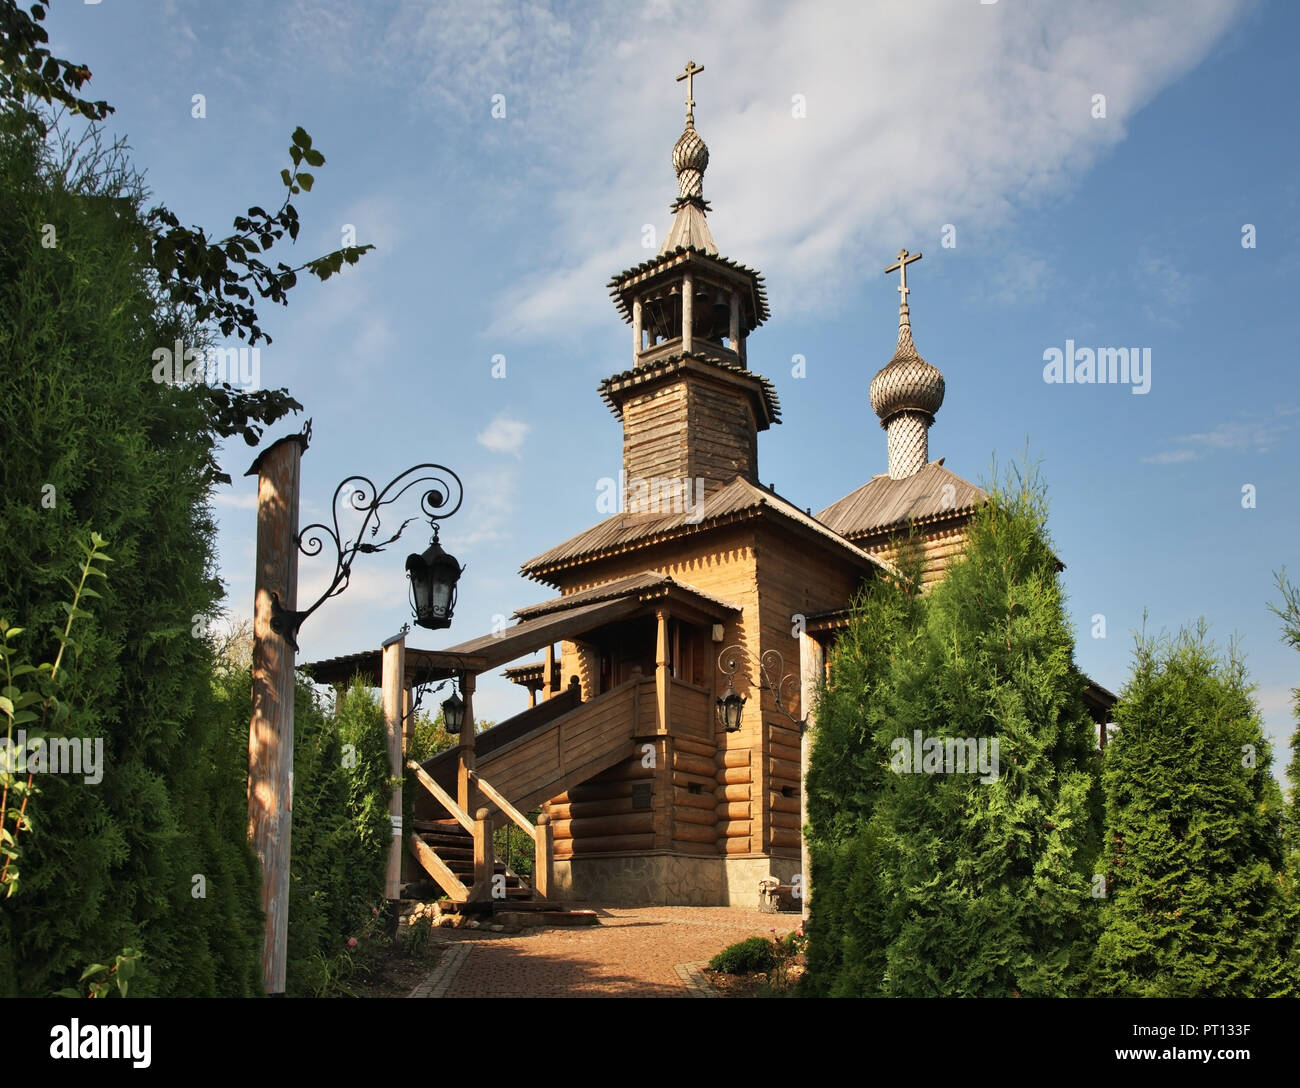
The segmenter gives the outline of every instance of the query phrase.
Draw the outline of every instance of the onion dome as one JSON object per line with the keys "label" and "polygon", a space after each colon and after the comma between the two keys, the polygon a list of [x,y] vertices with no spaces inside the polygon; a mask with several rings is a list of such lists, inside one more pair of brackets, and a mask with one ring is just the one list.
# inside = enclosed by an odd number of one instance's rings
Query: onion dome
{"label": "onion dome", "polygon": [[702,178],[710,160],[707,146],[695,129],[692,121],[688,119],[684,132],[674,146],[672,153],[672,164],[678,178],[679,188],[679,200],[702,200]]}
{"label": "onion dome", "polygon": [[942,404],[945,392],[945,383],[942,373],[919,355],[913,342],[907,305],[901,306],[898,346],[892,359],[872,380],[869,393],[871,406],[886,427],[891,417],[904,410],[911,410],[924,413],[930,423]]}

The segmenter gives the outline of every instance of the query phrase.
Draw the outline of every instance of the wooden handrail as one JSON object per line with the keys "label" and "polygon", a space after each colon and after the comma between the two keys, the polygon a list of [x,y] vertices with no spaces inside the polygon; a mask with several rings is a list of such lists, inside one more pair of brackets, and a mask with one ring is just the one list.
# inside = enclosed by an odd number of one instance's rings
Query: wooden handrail
{"label": "wooden handrail", "polygon": [[407,760],[407,767],[415,772],[417,779],[456,820],[468,832],[473,833],[474,822],[470,816],[459,808],[454,798],[437,783],[419,764],[412,760]]}
{"label": "wooden handrail", "polygon": [[535,827],[494,787],[473,770],[468,772],[471,781],[475,783],[487,799],[491,801],[520,828],[531,836],[535,834]]}

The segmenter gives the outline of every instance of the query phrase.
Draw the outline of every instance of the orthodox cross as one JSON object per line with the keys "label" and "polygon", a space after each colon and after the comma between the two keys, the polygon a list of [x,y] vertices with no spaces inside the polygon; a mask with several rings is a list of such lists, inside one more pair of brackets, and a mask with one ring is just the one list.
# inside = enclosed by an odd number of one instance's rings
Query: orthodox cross
{"label": "orthodox cross", "polygon": [[898,289],[900,293],[900,305],[906,306],[906,296],[910,291],[906,284],[906,266],[922,257],[922,253],[909,254],[905,248],[899,251],[897,262],[884,270],[887,275],[896,270],[900,271],[900,285]]}
{"label": "orthodox cross", "polygon": [[686,104],[687,108],[686,121],[693,124],[693,107],[695,103],[693,97],[693,76],[703,71],[705,67],[696,65],[694,61],[690,59],[683,73],[676,76],[676,81],[686,80],[688,84]]}

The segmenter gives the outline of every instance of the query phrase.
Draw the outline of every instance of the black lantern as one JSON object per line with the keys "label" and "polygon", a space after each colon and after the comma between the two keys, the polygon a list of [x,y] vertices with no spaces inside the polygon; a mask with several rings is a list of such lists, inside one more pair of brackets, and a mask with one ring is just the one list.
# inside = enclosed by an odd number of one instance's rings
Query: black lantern
{"label": "black lantern", "polygon": [[729,680],[728,690],[725,696],[719,697],[716,701],[717,718],[720,725],[728,732],[735,732],[740,729],[743,709],[746,699],[735,692]]}
{"label": "black lantern", "polygon": [[463,569],[456,559],[444,551],[439,542],[435,525],[433,541],[423,554],[411,554],[406,561],[406,570],[409,577],[416,624],[429,629],[442,629],[450,626],[456,599],[456,586]]}
{"label": "black lantern", "polygon": [[460,733],[464,719],[465,703],[458,694],[454,693],[451,697],[443,701],[442,706],[445,730],[448,734],[455,735]]}

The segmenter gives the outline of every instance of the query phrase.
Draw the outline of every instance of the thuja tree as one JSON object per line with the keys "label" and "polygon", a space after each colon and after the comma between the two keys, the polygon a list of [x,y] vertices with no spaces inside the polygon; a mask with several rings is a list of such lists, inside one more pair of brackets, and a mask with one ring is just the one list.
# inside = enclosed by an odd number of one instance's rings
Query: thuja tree
{"label": "thuja tree", "polygon": [[870,581],[854,603],[848,624],[829,656],[830,682],[821,681],[815,698],[809,767],[806,783],[809,823],[805,830],[809,847],[812,893],[808,929],[807,969],[799,991],[807,996],[840,996],[872,991],[882,974],[880,921],[881,911],[868,866],[875,853],[867,826],[890,772],[876,741],[886,724],[893,663],[917,634],[921,612],[921,556],[913,543],[901,541],[895,574],[883,574]]}
{"label": "thuja tree", "polygon": [[[840,743],[823,749],[822,759],[854,758],[861,799],[840,785],[817,804],[838,798],[856,811],[857,831],[834,846],[828,882],[813,875],[812,914],[823,918],[809,944],[817,993],[874,995],[1063,995],[1077,992],[1089,948],[1093,874],[1099,825],[1094,730],[1081,698],[1085,681],[1073,663],[1073,641],[1046,526],[1044,487],[1033,472],[1009,475],[972,519],[966,551],[927,598],[892,608],[903,630],[882,628],[876,666],[858,666],[867,681],[851,680],[833,717]],[[813,948],[817,934],[840,943],[820,966]],[[810,777],[810,809],[817,782]]]}
{"label": "thuja tree", "polygon": [[1094,967],[1094,986],[1097,994],[1186,997],[1278,995],[1297,991],[1287,967],[1289,906],[1282,878],[1281,793],[1271,773],[1271,756],[1243,665],[1234,648],[1222,655],[1208,639],[1204,623],[1171,639],[1138,637],[1132,674],[1114,714],[1119,730],[1107,750],[1103,779],[1106,799],[1106,895]]}
{"label": "thuja tree", "polygon": [[[52,101],[90,117],[103,117],[108,107],[76,97],[89,70],[53,58],[45,48],[41,4],[25,12],[0,0],[0,494],[0,614],[25,627],[30,660],[48,660],[76,555],[69,543],[99,531],[115,561],[111,582],[78,633],[81,651],[62,697],[79,708],[77,730],[104,743],[104,774],[98,785],[67,776],[46,775],[23,845],[22,890],[0,906],[0,993],[43,995],[75,983],[83,968],[129,946],[145,954],[132,984],[133,995],[260,993],[258,875],[246,838],[247,715],[240,730],[231,730],[214,702],[214,652],[202,621],[220,608],[209,495],[222,474],[215,453],[222,439],[238,434],[256,445],[264,427],[298,406],[284,390],[247,391],[153,381],[153,354],[176,340],[204,348],[216,330],[254,342],[263,337],[254,307],[258,299],[283,303],[297,271],[282,263],[272,270],[256,256],[299,232],[291,197],[313,187],[308,168],[324,162],[301,129],[294,133],[282,204],[272,213],[251,207],[223,240],[180,225],[165,208],[146,209],[146,192],[119,148],[103,148],[93,127],[80,143],[39,107]],[[302,265],[323,280],[360,254],[355,246]]]}

